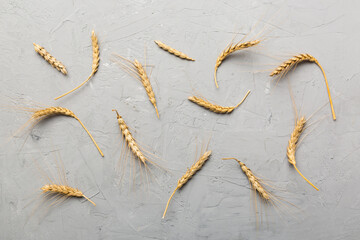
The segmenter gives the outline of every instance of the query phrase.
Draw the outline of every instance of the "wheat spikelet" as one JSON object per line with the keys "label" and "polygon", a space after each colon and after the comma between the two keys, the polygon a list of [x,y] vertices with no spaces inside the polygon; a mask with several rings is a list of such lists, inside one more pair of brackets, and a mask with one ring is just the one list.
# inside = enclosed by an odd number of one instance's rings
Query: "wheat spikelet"
{"label": "wheat spikelet", "polygon": [[154,107],[158,118],[159,118],[159,114],[157,106],[154,92],[151,85],[150,81],[144,68],[141,63],[137,60],[135,59],[133,62],[119,55],[114,55],[120,58],[124,62],[116,62],[119,64],[132,76],[140,80],[145,89],[147,94],[150,101]]}
{"label": "wheat spikelet", "polygon": [[177,186],[168,200],[165,210],[163,214],[162,218],[165,218],[166,213],[170,202],[176,191],[181,188],[192,178],[195,173],[201,169],[204,164],[209,158],[212,152],[209,150],[204,153],[195,164],[192,165],[190,169],[188,169],[184,175],[178,180]]}
{"label": "wheat spikelet", "polygon": [[301,117],[301,118],[297,120],[295,127],[291,135],[290,139],[288,143],[287,151],[287,155],[289,163],[293,165],[296,171],[313,187],[318,191],[320,190],[315,186],[304,176],[302,174],[297,168],[296,165],[296,161],[295,157],[297,145],[299,139],[304,129],[306,122],[306,121],[305,117]]}
{"label": "wheat spikelet", "polygon": [[191,58],[185,54],[165,44],[160,41],[156,40],[157,41],[154,41],[159,47],[166,51],[167,51],[172,54],[180,58],[192,61],[195,61],[195,59]]}
{"label": "wheat spikelet", "polygon": [[60,107],[51,107],[47,108],[33,111],[34,112],[32,116],[29,121],[35,120],[36,122],[35,124],[45,118],[57,115],[62,115],[71,117],[77,120],[81,125],[87,133],[95,145],[102,157],[104,156],[101,150],[90,133],[78,117],[70,110],[66,108]]}
{"label": "wheat spikelet", "polygon": [[40,189],[44,192],[42,193],[48,193],[52,194],[61,195],[67,198],[70,197],[75,197],[79,198],[83,197],[90,202],[95,206],[96,206],[96,204],[82,193],[81,191],[76,188],[71,187],[66,185],[48,184],[46,185],[45,185]]}
{"label": "wheat spikelet", "polygon": [[241,101],[236,106],[230,107],[225,107],[211,103],[210,102],[199,97],[193,96],[189,97],[188,99],[192,102],[213,112],[222,114],[226,114],[230,113],[242,104],[247,97],[250,93],[250,90],[249,90]]}
{"label": "wheat spikelet", "polygon": [[78,89],[90,80],[93,75],[98,71],[99,63],[100,60],[99,55],[100,55],[99,50],[98,39],[93,29],[91,37],[92,43],[93,60],[92,67],[92,71],[88,78],[85,81],[75,88],[66,93],[61,95],[61,96],[55,98],[55,100],[57,100],[69,94]]}
{"label": "wheat spikelet", "polygon": [[130,131],[129,130],[127,125],[123,119],[115,109],[112,110],[116,112],[119,126],[122,134],[126,142],[130,149],[137,158],[145,165],[147,164],[148,160],[145,156],[141,151],[139,146],[133,137]]}
{"label": "wheat spikelet", "polygon": [[270,73],[270,76],[275,76],[280,75],[281,78],[283,76],[295,66],[300,63],[306,61],[312,62],[316,63],[321,70],[323,74],[325,81],[326,86],[330,104],[333,120],[336,120],[336,115],[334,109],[327,78],[324,70],[316,58],[309,54],[300,54],[295,56],[284,62]]}
{"label": "wheat spikelet", "polygon": [[42,47],[39,45],[35,43],[33,43],[35,51],[40,55],[51,65],[59,71],[63,73],[65,75],[67,75],[67,71],[64,65],[54,57]]}
{"label": "wheat spikelet", "polygon": [[219,87],[217,81],[217,70],[221,64],[231,53],[254,46],[260,43],[260,40],[252,40],[254,41],[249,41],[242,43],[240,42],[236,44],[235,45],[231,44],[225,49],[224,49],[218,57],[216,61],[215,67],[214,76],[215,83],[217,88]]}
{"label": "wheat spikelet", "polygon": [[271,196],[268,192],[262,185],[259,180],[245,164],[239,160],[235,158],[223,158],[223,160],[226,160],[233,159],[238,162],[242,170],[245,174],[254,190],[260,195],[260,197],[266,201],[270,201],[271,200]]}

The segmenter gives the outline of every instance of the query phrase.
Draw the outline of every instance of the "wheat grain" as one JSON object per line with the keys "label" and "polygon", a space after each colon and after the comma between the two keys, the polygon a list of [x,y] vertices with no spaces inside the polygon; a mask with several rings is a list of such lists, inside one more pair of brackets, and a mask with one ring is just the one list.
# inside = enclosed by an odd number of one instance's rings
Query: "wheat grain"
{"label": "wheat grain", "polygon": [[284,62],[270,73],[270,76],[275,76],[279,75],[281,77],[283,76],[295,66],[300,63],[306,61],[312,62],[316,63],[321,70],[323,74],[325,81],[326,86],[330,104],[333,120],[336,120],[336,115],[334,109],[327,78],[324,70],[316,58],[309,54],[300,54],[295,56]]}
{"label": "wheat grain", "polygon": [[35,51],[40,55],[51,65],[59,71],[65,75],[67,75],[67,71],[65,66],[48,52],[42,47],[39,45],[35,43],[33,43]]}
{"label": "wheat grain", "polygon": [[296,121],[296,124],[294,129],[291,135],[290,139],[288,143],[287,151],[287,155],[289,163],[293,165],[296,171],[313,187],[318,191],[320,190],[315,186],[297,169],[296,165],[296,161],[295,157],[297,145],[299,139],[304,129],[306,122],[306,121],[305,117],[302,117]]}
{"label": "wheat grain", "polygon": [[208,101],[199,97],[193,96],[189,97],[188,99],[192,102],[213,112],[222,114],[226,114],[230,113],[242,104],[247,97],[250,93],[250,90],[249,90],[241,101],[236,106],[230,107],[225,107],[211,103]]}
{"label": "wheat grain", "polygon": [[180,58],[192,61],[195,61],[195,59],[191,58],[185,54],[165,44],[160,41],[156,40],[157,41],[154,41],[159,47],[166,51],[167,51],[172,54]]}
{"label": "wheat grain", "polygon": [[67,198],[71,197],[75,197],[79,198],[83,197],[90,202],[95,206],[96,206],[96,204],[82,193],[79,189],[71,187],[66,185],[48,184],[46,185],[45,185],[40,189],[44,192],[42,193],[49,193],[54,194],[61,195]]}
{"label": "wheat grain", "polygon": [[260,40],[252,40],[254,41],[249,41],[242,43],[240,42],[234,45],[235,44],[231,44],[225,49],[224,49],[218,57],[216,61],[214,75],[214,80],[217,88],[219,87],[217,81],[217,70],[222,63],[231,53],[254,46],[260,43]]}
{"label": "wheat grain", "polygon": [[235,158],[223,158],[223,160],[227,160],[232,159],[238,162],[242,170],[245,174],[254,190],[257,191],[261,198],[265,200],[265,201],[269,201],[271,200],[271,196],[268,192],[262,185],[259,180],[245,164],[239,160]]}
{"label": "wheat grain", "polygon": [[[145,70],[141,63],[137,60],[135,59],[133,62],[119,55],[115,55],[118,57],[122,59],[125,63],[118,62],[130,75],[140,80],[145,89],[148,96],[150,102],[151,102],[155,109],[158,118],[159,118],[159,114],[156,102],[156,100],[154,92],[152,88],[152,86]],[[124,64],[127,63],[128,65]]]}
{"label": "wheat grain", "polygon": [[93,75],[98,71],[99,63],[100,60],[99,55],[100,55],[99,50],[98,39],[93,29],[91,37],[92,43],[92,53],[93,51],[92,57],[93,55],[92,71],[88,78],[82,83],[78,86],[64,94],[63,94],[60,96],[55,98],[55,100],[57,100],[69,94],[78,89],[90,80]]}
{"label": "wheat grain", "polygon": [[168,200],[164,213],[162,218],[165,218],[166,213],[170,202],[176,191],[181,188],[192,178],[195,173],[201,169],[204,164],[209,158],[212,152],[209,150],[204,153],[195,164],[192,165],[190,169],[188,169],[184,175],[178,180],[177,186]]}
{"label": "wheat grain", "polygon": [[37,123],[43,119],[49,117],[57,115],[62,115],[71,117],[77,120],[81,125],[87,133],[95,145],[102,157],[104,156],[101,150],[94,139],[90,133],[78,117],[70,110],[66,108],[60,107],[51,107],[47,108],[33,111],[34,112],[32,116],[29,121],[36,120],[37,122],[35,123]]}

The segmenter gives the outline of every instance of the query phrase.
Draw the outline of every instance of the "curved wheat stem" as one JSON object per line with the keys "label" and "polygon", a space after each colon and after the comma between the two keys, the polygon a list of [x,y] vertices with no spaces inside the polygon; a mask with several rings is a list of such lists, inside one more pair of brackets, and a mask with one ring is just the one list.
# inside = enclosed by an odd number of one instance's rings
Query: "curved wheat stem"
{"label": "curved wheat stem", "polygon": [[75,197],[79,198],[83,197],[90,202],[95,206],[96,206],[96,204],[82,193],[81,191],[76,188],[71,187],[66,185],[48,184],[46,185],[45,185],[40,189],[44,192],[42,193],[48,193],[62,195],[66,197]]}
{"label": "curved wheat stem", "polygon": [[87,133],[95,145],[102,157],[104,156],[101,150],[94,139],[90,133],[84,125],[76,115],[70,110],[66,108],[60,107],[51,107],[43,109],[42,109],[35,111],[34,112],[30,120],[41,120],[45,118],[57,115],[62,115],[71,117],[77,120],[81,125]]}
{"label": "curved wheat stem", "polygon": [[223,61],[232,53],[236,51],[237,51],[254,46],[260,43],[260,40],[256,40],[252,41],[248,41],[243,43],[240,42],[236,44],[235,45],[231,44],[225,49],[224,49],[218,57],[216,61],[214,75],[214,80],[217,88],[219,87],[217,81],[217,70]]}
{"label": "curved wheat stem", "polygon": [[336,120],[336,115],[334,109],[327,78],[324,70],[316,58],[309,54],[299,54],[282,63],[280,66],[273,70],[270,74],[270,76],[274,76],[278,75],[283,76],[295,66],[300,63],[304,61],[307,61],[316,63],[321,70],[323,74],[325,81],[326,86],[329,99],[329,101],[332,113],[333,120]]}
{"label": "curved wheat stem", "polygon": [[242,100],[236,106],[230,107],[225,107],[211,103],[199,97],[193,96],[192,96],[187,99],[194,103],[211,111],[217,113],[222,114],[226,114],[230,113],[242,104],[250,93],[250,90],[248,90],[248,91]]}
{"label": "curved wheat stem", "polygon": [[184,175],[178,180],[177,186],[168,200],[166,206],[165,210],[163,214],[162,218],[165,218],[167,211],[169,205],[172,198],[177,190],[181,188],[192,178],[195,173],[201,169],[204,164],[209,158],[212,152],[209,150],[204,153],[195,164],[192,165],[190,169],[188,169]]}
{"label": "curved wheat stem", "polygon": [[35,43],[33,43],[35,51],[40,55],[51,65],[59,71],[65,75],[67,75],[67,71],[64,65],[54,57],[42,47],[39,45]]}
{"label": "curved wheat stem", "polygon": [[297,119],[296,125],[291,135],[290,139],[288,143],[287,151],[287,155],[289,163],[293,165],[296,171],[313,187],[318,191],[320,190],[315,186],[298,170],[296,166],[296,162],[295,155],[298,141],[304,129],[306,122],[306,121],[305,117],[301,117],[298,121]]}
{"label": "curved wheat stem", "polygon": [[256,191],[257,191],[261,198],[267,201],[269,201],[271,197],[271,196],[262,185],[259,180],[245,164],[239,160],[235,158],[223,158],[223,160],[228,160],[232,159],[238,162],[243,172],[244,172],[248,179],[251,185],[254,189]]}
{"label": "curved wheat stem", "polygon": [[60,96],[55,98],[55,100],[57,100],[69,94],[78,89],[90,80],[91,78],[98,70],[100,58],[99,57],[99,48],[97,36],[96,37],[95,33],[93,29],[91,37],[92,42],[93,60],[92,67],[92,71],[90,75],[85,81],[75,88]]}
{"label": "curved wheat stem", "polygon": [[172,54],[180,58],[192,61],[195,61],[195,59],[191,58],[185,54],[165,44],[160,41],[156,40],[157,41],[154,41],[159,47],[166,51],[167,51]]}

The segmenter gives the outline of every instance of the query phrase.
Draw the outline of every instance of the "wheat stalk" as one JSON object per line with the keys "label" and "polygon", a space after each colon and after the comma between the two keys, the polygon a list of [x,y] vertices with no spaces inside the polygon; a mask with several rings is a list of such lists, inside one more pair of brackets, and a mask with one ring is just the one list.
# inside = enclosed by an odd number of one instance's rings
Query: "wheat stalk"
{"label": "wheat stalk", "polygon": [[242,170],[245,174],[254,190],[257,191],[260,196],[260,197],[266,201],[270,201],[271,199],[271,194],[269,194],[265,188],[264,188],[260,182],[259,178],[256,177],[252,172],[244,163],[239,160],[235,158],[223,158],[223,160],[227,160],[232,159],[238,162]]}
{"label": "wheat stalk", "polygon": [[114,109],[112,110],[116,112],[119,126],[122,134],[126,142],[130,149],[137,158],[145,165],[147,164],[148,160],[145,156],[141,151],[139,146],[133,137],[130,131],[129,130],[127,125],[123,119],[119,114],[117,110]]}
{"label": "wheat stalk", "polygon": [[336,117],[330,92],[328,81],[324,70],[316,58],[309,54],[300,54],[295,56],[284,62],[270,73],[270,76],[274,76],[278,75],[283,76],[295,66],[300,63],[305,61],[314,62],[316,63],[321,70],[323,74],[325,81],[326,86],[329,99],[329,101],[332,113],[333,120],[336,120]]}
{"label": "wheat stalk", "polygon": [[250,90],[249,90],[241,101],[236,106],[230,107],[225,107],[211,103],[208,101],[199,97],[193,96],[191,96],[187,99],[194,103],[209,110],[213,112],[222,114],[226,114],[230,113],[242,104],[250,93]]}
{"label": "wheat stalk", "polygon": [[301,118],[297,120],[295,127],[290,137],[290,139],[288,143],[287,151],[287,155],[289,163],[293,165],[296,171],[313,187],[318,191],[320,190],[315,186],[297,169],[296,165],[296,161],[295,156],[296,152],[297,144],[301,135],[304,130],[305,124],[306,124],[306,120],[305,117],[301,117]]}
{"label": "wheat stalk", "polygon": [[93,75],[98,71],[99,63],[100,60],[99,55],[100,55],[99,50],[98,39],[93,29],[91,37],[92,43],[93,60],[92,67],[92,71],[88,78],[82,83],[78,86],[64,94],[63,94],[60,96],[55,98],[55,100],[57,100],[69,94],[78,89],[90,80]]}
{"label": "wheat stalk", "polygon": [[254,46],[260,43],[260,40],[252,40],[254,41],[249,41],[242,43],[240,42],[236,44],[235,45],[231,44],[225,49],[224,49],[218,57],[216,61],[215,67],[214,76],[215,83],[217,88],[219,87],[217,81],[217,70],[221,64],[231,53]]}
{"label": "wheat stalk", "polygon": [[80,198],[83,197],[90,202],[95,206],[96,206],[96,204],[82,193],[81,191],[76,188],[71,187],[66,185],[48,184],[46,185],[45,185],[40,189],[44,192],[42,193],[48,193],[60,195],[67,197],[76,197]]}
{"label": "wheat stalk", "polygon": [[40,55],[51,65],[59,71],[63,73],[65,75],[67,75],[67,71],[64,65],[54,57],[42,47],[39,45],[35,43],[33,43],[35,51]]}
{"label": "wheat stalk", "polygon": [[191,58],[185,54],[165,44],[160,41],[156,40],[157,41],[154,41],[159,47],[166,51],[167,51],[172,54],[180,58],[192,61],[195,61],[195,59]]}
{"label": "wheat stalk", "polygon": [[204,153],[195,164],[192,165],[190,169],[188,169],[184,175],[178,180],[177,186],[168,200],[165,210],[163,214],[162,218],[165,218],[166,213],[170,202],[176,191],[181,188],[192,178],[195,173],[201,169],[204,164],[209,158],[212,152],[209,150]]}
{"label": "wheat stalk", "polygon": [[101,150],[94,139],[90,133],[78,117],[70,110],[66,108],[60,107],[51,107],[43,109],[42,109],[34,111],[34,112],[30,120],[35,120],[39,121],[45,118],[57,115],[62,115],[71,117],[77,120],[81,125],[87,133],[95,145],[102,157],[104,156]]}

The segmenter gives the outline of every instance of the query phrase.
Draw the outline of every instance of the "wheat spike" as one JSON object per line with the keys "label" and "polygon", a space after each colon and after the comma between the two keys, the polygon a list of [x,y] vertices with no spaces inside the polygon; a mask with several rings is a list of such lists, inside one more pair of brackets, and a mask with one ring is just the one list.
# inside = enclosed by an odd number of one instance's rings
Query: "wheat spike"
{"label": "wheat spike", "polygon": [[208,101],[199,97],[193,96],[191,96],[187,99],[194,103],[211,111],[217,113],[222,114],[226,114],[230,113],[242,104],[250,93],[250,90],[249,90],[241,101],[236,106],[230,107],[225,107],[211,103]]}
{"label": "wheat spike", "polygon": [[46,185],[45,185],[40,189],[44,192],[42,193],[48,193],[62,195],[66,197],[76,197],[80,198],[83,197],[90,202],[95,206],[96,206],[96,204],[82,193],[81,191],[77,189],[66,185],[48,184]]}
{"label": "wheat spike", "polygon": [[251,185],[254,189],[256,191],[257,191],[261,198],[267,201],[271,200],[271,196],[267,191],[262,185],[259,180],[245,164],[239,160],[235,158],[223,158],[223,160],[227,160],[232,159],[238,162],[243,172],[244,172],[248,179]]}
{"label": "wheat spike", "polygon": [[204,153],[195,164],[192,165],[190,169],[188,169],[184,175],[178,180],[177,186],[168,200],[165,210],[163,214],[162,218],[165,218],[166,213],[170,202],[176,191],[181,188],[192,178],[195,173],[201,169],[204,164],[209,158],[212,152],[212,151],[209,150]]}
{"label": "wheat spike", "polygon": [[66,93],[61,95],[61,96],[55,98],[55,100],[57,100],[69,94],[78,89],[90,80],[93,75],[98,71],[99,63],[100,60],[99,55],[100,55],[99,50],[98,39],[93,29],[91,37],[92,43],[93,60],[92,67],[92,71],[88,78],[85,81],[75,88]]}
{"label": "wheat spike", "polygon": [[123,119],[119,114],[117,110],[114,109],[112,110],[116,112],[119,126],[122,134],[126,142],[130,149],[137,158],[145,165],[147,164],[148,160],[145,156],[141,151],[139,146],[133,137],[130,131],[129,130],[127,125]]}
{"label": "wheat spike", "polygon": [[231,44],[225,49],[224,49],[218,57],[216,61],[215,67],[214,76],[215,83],[217,88],[219,87],[217,81],[217,70],[221,64],[227,57],[227,56],[236,51],[248,48],[256,45],[260,43],[260,40],[252,40],[254,41],[249,41],[242,43],[240,42],[236,44],[235,45]]}
{"label": "wheat spike", "polygon": [[306,122],[306,121],[305,117],[301,117],[298,121],[297,119],[296,125],[291,135],[290,139],[288,143],[287,151],[287,155],[289,163],[293,165],[296,171],[313,187],[318,191],[320,190],[315,186],[297,169],[296,165],[296,161],[295,157],[297,145],[299,139],[304,129]]}
{"label": "wheat spike", "polygon": [[336,115],[334,109],[327,78],[324,70],[316,58],[309,54],[300,54],[295,56],[284,62],[270,73],[270,76],[274,76],[278,75],[283,76],[295,66],[300,63],[306,61],[312,62],[316,63],[321,70],[323,74],[325,81],[326,86],[329,99],[330,107],[331,107],[332,115],[334,122],[336,119]]}
{"label": "wheat spike", "polygon": [[166,51],[167,51],[172,54],[180,58],[192,61],[195,61],[195,59],[191,58],[185,54],[165,44],[160,41],[156,40],[157,41],[154,41],[159,47]]}
{"label": "wheat spike", "polygon": [[101,150],[94,139],[90,133],[78,117],[70,110],[66,108],[60,107],[51,107],[43,109],[42,109],[35,111],[34,112],[30,120],[35,120],[39,121],[45,118],[57,115],[62,115],[71,117],[77,120],[81,125],[87,133],[95,145],[102,157],[104,156]]}
{"label": "wheat spike", "polygon": [[39,45],[35,43],[33,43],[35,51],[40,55],[51,65],[59,71],[65,75],[67,75],[67,71],[64,65],[54,57],[42,47]]}

